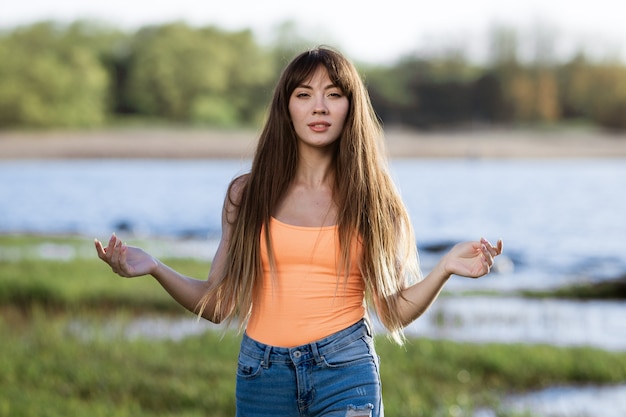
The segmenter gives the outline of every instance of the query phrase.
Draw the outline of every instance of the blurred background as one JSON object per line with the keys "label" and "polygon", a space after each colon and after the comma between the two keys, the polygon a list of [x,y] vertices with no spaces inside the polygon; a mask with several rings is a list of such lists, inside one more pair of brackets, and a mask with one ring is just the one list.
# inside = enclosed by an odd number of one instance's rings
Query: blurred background
{"label": "blurred background", "polygon": [[480,0],[472,2],[448,1],[407,3],[400,0],[387,1],[384,7],[325,1],[307,5],[282,0],[264,4],[239,0],[224,3],[183,1],[152,3],[148,6],[120,1],[19,1],[4,8],[0,21],[0,128],[27,127],[93,127],[134,117],[216,126],[258,125],[278,73],[286,61],[304,48],[322,44],[333,45],[360,64],[377,110],[385,123],[421,128],[433,128],[469,124],[579,123],[621,130],[626,129],[626,72],[624,65],[626,30],[619,16],[619,0],[601,0],[591,3]]}
{"label": "blurred background", "polygon": [[[443,295],[427,314],[407,329],[410,337],[468,343],[590,348],[623,355],[626,350],[626,192],[626,32],[619,0],[597,0],[593,2],[497,0],[414,2],[388,0],[383,3],[327,1],[156,1],[148,3],[113,0],[48,2],[27,0],[4,5],[0,14],[0,267],[0,309],[5,320],[0,329],[19,327],[6,311],[68,304],[62,335],[80,328],[72,309],[80,305],[82,314],[98,303],[143,304],[157,319],[131,321],[132,332],[152,340],[175,339],[207,330],[188,317],[162,317],[159,310],[171,300],[158,300],[156,309],[128,286],[117,302],[102,298],[79,272],[88,258],[90,274],[111,275],[95,259],[91,238],[106,239],[113,230],[160,257],[210,262],[220,231],[220,210],[227,185],[234,176],[245,171],[274,86],[282,67],[301,50],[323,44],[336,47],[356,63],[387,133],[391,151],[391,169],[406,202],[416,230],[422,265],[426,273],[453,242],[481,237],[505,239],[505,252],[488,278],[476,281],[451,280]],[[545,376],[527,385],[510,376],[508,390],[517,394],[501,397],[506,413],[486,408],[471,413],[452,412],[469,406],[456,396],[432,407],[443,415],[625,416],[626,412],[626,368],[593,357],[601,370],[591,376],[567,364],[573,375],[560,380]],[[0,396],[0,417],[6,409],[30,410]],[[54,271],[50,262],[64,265],[44,281],[35,266]],[[17,322],[36,333],[37,325],[21,318]],[[18,385],[0,376],[0,390]],[[118,285],[108,280],[107,298]],[[436,415],[404,412],[397,415]],[[77,271],[75,281],[66,272]]]}

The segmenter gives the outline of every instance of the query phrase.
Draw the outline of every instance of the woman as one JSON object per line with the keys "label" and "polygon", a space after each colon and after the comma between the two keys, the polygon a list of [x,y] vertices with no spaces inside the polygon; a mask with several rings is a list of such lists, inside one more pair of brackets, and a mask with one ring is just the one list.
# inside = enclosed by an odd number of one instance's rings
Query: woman
{"label": "woman", "polygon": [[106,248],[96,239],[97,255],[122,277],[151,274],[179,304],[213,322],[236,320],[244,330],[238,362],[236,396],[237,416],[383,416],[378,363],[367,318],[369,306],[395,339],[402,344],[402,329],[428,309],[452,274],[476,278],[488,273],[495,257],[503,251],[501,240],[494,246],[485,240],[456,244],[423,280],[420,274],[413,230],[406,210],[388,172],[381,129],[364,86],[354,66],[338,52],[327,48],[319,48],[299,54],[285,69],[275,90],[267,121],[260,137],[250,172],[231,181],[224,203],[221,240],[206,281],[183,276],[138,248],[128,247],[113,234]]}

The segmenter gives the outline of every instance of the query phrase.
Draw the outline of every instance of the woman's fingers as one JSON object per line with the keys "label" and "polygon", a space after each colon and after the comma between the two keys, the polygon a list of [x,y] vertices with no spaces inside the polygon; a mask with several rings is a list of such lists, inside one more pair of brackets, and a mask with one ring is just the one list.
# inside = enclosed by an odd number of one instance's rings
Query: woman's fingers
{"label": "woman's fingers", "polygon": [[106,251],[110,258],[113,252],[117,238],[115,234],[112,234],[109,240],[108,245]]}
{"label": "woman's fingers", "polygon": [[109,263],[112,254],[114,249],[114,248],[110,239],[109,242],[106,248],[105,249],[101,241],[97,239],[94,239],[94,242],[97,253],[99,257],[99,258],[108,263]]}
{"label": "woman's fingers", "polygon": [[484,263],[487,268],[487,272],[488,272],[494,261],[494,256],[491,251],[486,244],[483,243],[481,246],[481,249]]}
{"label": "woman's fingers", "polygon": [[97,239],[94,239],[94,244],[99,258],[103,260],[105,259],[105,252],[101,242]]}
{"label": "woman's fingers", "polygon": [[136,276],[136,266],[137,262],[135,248],[133,248],[130,254],[131,258],[131,263],[128,262],[129,248],[126,244],[114,234],[113,234],[109,240],[107,247],[105,249],[102,244],[98,239],[94,239],[95,246],[99,257],[102,260],[110,266],[113,272],[123,277],[127,277]]}
{"label": "woman's fingers", "polygon": [[124,246],[122,240],[116,237],[116,239],[113,252],[111,257],[111,261],[114,266],[114,270],[117,274],[122,275],[125,268],[124,261],[125,263],[125,258],[122,254]]}
{"label": "woman's fingers", "polygon": [[503,245],[503,243],[501,239],[499,239],[495,247],[487,240],[485,238],[481,238],[481,242],[485,248],[489,251],[490,254],[494,257],[502,253]]}
{"label": "woman's fingers", "polygon": [[104,248],[101,242],[97,239],[95,239],[95,245],[99,258],[108,264],[112,268],[113,272],[118,273],[121,271],[121,262],[123,258],[119,255],[124,245],[121,240],[117,238],[117,236],[113,233],[109,240],[106,248]]}
{"label": "woman's fingers", "polygon": [[127,262],[127,246],[120,241],[120,246],[118,258],[119,266],[118,274],[125,277],[129,277],[130,275],[129,270],[129,266]]}
{"label": "woman's fingers", "polygon": [[488,274],[495,261],[495,257],[501,254],[503,249],[503,242],[500,238],[497,242],[495,248],[491,243],[485,239],[481,237],[481,248],[483,255],[483,261],[487,270]]}

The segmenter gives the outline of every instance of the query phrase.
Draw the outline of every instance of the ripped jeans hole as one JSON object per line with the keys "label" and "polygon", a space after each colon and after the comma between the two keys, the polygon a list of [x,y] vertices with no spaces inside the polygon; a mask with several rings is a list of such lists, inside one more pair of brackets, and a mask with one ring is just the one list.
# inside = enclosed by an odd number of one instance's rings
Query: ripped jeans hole
{"label": "ripped jeans hole", "polygon": [[371,417],[374,406],[371,404],[366,404],[362,406],[356,406],[352,405],[348,406],[348,409],[346,413],[345,417]]}

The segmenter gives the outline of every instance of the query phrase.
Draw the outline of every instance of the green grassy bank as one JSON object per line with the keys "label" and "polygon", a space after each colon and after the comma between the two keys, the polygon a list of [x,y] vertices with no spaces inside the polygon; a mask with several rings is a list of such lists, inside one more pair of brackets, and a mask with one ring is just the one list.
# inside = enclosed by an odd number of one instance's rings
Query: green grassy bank
{"label": "green grassy bank", "polygon": [[[0,416],[234,416],[234,376],[239,337],[233,333],[209,332],[180,340],[128,339],[118,327],[109,327],[110,323],[126,323],[138,315],[193,315],[184,311],[150,278],[123,279],[114,275],[97,258],[69,257],[65,260],[47,259],[38,248],[43,244],[49,245],[43,254],[54,254],[59,248],[92,251],[91,242],[78,238],[47,239],[20,236],[0,238]],[[626,380],[626,354],[587,348],[563,348],[514,344],[469,344],[419,339],[410,340],[406,346],[399,347],[380,336],[377,341],[381,364],[385,405],[388,416],[470,416],[473,409],[484,406],[498,408],[499,399],[507,393],[524,392],[557,385],[617,384]],[[208,271],[208,263],[196,260],[171,259],[168,263],[190,275],[201,277]],[[501,410],[500,416],[512,416]]]}

